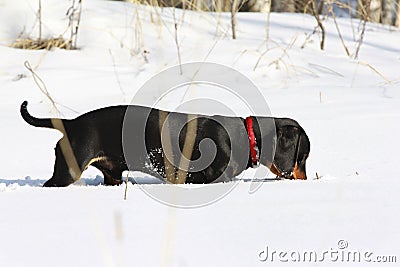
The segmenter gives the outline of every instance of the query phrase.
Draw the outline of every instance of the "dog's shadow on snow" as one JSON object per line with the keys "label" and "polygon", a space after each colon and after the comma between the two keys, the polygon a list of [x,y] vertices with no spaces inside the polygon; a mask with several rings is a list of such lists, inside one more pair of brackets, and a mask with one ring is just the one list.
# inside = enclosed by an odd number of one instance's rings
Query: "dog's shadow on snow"
{"label": "dog's shadow on snow", "polygon": [[[47,180],[37,179],[31,179],[29,176],[24,179],[15,179],[11,180],[7,179],[0,179],[0,184],[5,184],[6,187],[14,185],[21,186],[42,187]],[[94,178],[82,178],[73,184],[79,186],[99,186],[104,185],[104,178],[98,175]],[[128,181],[134,184],[164,184],[166,183],[154,177],[148,176],[144,177],[139,178],[135,177],[128,177]],[[234,178],[231,182],[236,182],[240,181],[247,182],[271,182],[283,180],[281,178],[277,178],[255,179],[256,180],[250,179],[242,179]]]}
{"label": "dog's shadow on snow", "polygon": [[[42,187],[47,180],[48,179],[31,179],[29,176],[24,179],[0,179],[0,184],[5,184],[7,187],[12,185],[23,186],[38,187]],[[104,178],[98,175],[94,178],[82,178],[73,184],[75,185],[80,186],[97,186],[104,185]],[[127,180],[133,184],[141,183],[139,184],[160,184],[163,182],[158,179],[148,176],[150,177],[145,177],[137,178],[129,177]]]}
{"label": "dog's shadow on snow", "polygon": [[25,186],[38,187],[42,187],[43,185],[47,180],[33,179],[29,178],[31,177],[27,177],[24,179],[15,179],[11,180],[7,179],[0,179],[0,184],[5,184],[7,187],[12,185]]}

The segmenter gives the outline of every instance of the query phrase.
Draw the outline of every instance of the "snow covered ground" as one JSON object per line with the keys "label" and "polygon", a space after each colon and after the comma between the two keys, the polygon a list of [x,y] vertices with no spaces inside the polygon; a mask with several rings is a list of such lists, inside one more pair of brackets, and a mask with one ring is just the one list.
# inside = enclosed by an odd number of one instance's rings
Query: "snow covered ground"
{"label": "snow covered ground", "polygon": [[[328,32],[324,52],[319,49],[319,34],[311,34],[316,24],[312,17],[298,14],[272,14],[267,53],[265,39],[266,14],[238,14],[237,40],[230,40],[230,15],[178,11],[168,8],[157,10],[125,3],[89,0],[83,2],[83,11],[78,40],[79,50],[30,51],[14,49],[8,46],[21,34],[37,36],[35,17],[38,1],[22,0],[18,1],[0,0],[0,163],[0,260],[1,266],[321,266],[395,266],[399,263],[383,263],[377,261],[400,260],[399,246],[400,234],[400,186],[398,173],[400,138],[400,30],[368,23],[358,60],[347,57],[331,18],[323,22]],[[140,87],[150,78],[165,68],[178,64],[173,17],[178,24],[178,39],[182,62],[207,61],[232,67],[250,78],[263,93],[274,116],[294,118],[304,127],[311,141],[311,154],[307,164],[308,181],[267,181],[253,194],[249,193],[251,183],[238,180],[230,193],[215,203],[195,209],[182,209],[166,206],[149,197],[144,191],[154,189],[173,196],[177,187],[169,185],[129,185],[127,199],[123,199],[124,187],[102,187],[100,172],[90,169],[82,175],[85,186],[75,185],[65,188],[46,189],[40,187],[53,173],[54,147],[61,134],[54,130],[35,128],[25,123],[19,115],[19,106],[25,99],[30,102],[29,110],[35,117],[57,116],[47,97],[38,89],[23,62],[28,61],[45,83],[50,94],[57,103],[63,117],[70,118],[96,108],[130,102]],[[69,25],[65,14],[71,2],[43,1],[43,36],[59,36]],[[361,29],[358,21],[342,18],[337,20],[345,43],[354,55]],[[233,184],[207,185],[208,192],[216,192]],[[360,255],[360,263],[346,262],[348,252]],[[316,262],[295,257],[306,253],[319,256]],[[179,97],[171,97],[160,106],[177,105]],[[228,106],[234,100],[216,95],[215,99]],[[213,113],[207,107],[198,112]],[[237,108],[238,115],[247,116],[241,109]],[[252,176],[250,171],[241,178]],[[145,182],[153,181],[147,176]]]}

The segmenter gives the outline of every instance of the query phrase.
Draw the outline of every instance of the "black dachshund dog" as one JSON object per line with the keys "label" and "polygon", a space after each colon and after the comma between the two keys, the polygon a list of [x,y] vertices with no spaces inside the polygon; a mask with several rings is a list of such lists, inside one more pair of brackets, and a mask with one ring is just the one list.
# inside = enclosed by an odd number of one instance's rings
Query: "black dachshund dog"
{"label": "black dachshund dog", "polygon": [[[104,174],[104,183],[108,185],[117,185],[122,183],[122,172],[126,170],[141,171],[173,183],[178,179],[178,173],[184,171],[184,177],[178,182],[191,183],[208,183],[229,181],[246,169],[263,164],[279,177],[291,179],[306,179],[306,163],[310,150],[309,139],[302,127],[293,119],[255,116],[246,118],[222,116],[207,116],[163,111],[153,108],[131,105],[106,107],[86,113],[72,120],[48,118],[42,119],[31,116],[27,109],[27,100],[21,104],[21,115],[26,122],[36,127],[54,128],[60,130],[64,136],[57,144],[55,150],[56,160],[52,177],[43,186],[67,186],[80,179],[82,172],[90,165],[99,169]],[[181,164],[183,155],[190,162],[183,168]],[[170,152],[166,152],[166,143],[169,147]],[[201,161],[202,155],[206,160]],[[203,142],[205,140],[213,142]],[[167,138],[163,139],[164,134]]]}

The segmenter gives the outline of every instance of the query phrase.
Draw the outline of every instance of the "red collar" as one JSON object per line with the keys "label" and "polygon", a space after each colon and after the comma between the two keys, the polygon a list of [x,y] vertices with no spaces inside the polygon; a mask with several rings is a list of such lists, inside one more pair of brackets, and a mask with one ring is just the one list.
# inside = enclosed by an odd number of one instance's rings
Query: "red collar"
{"label": "red collar", "polygon": [[259,163],[259,153],[257,145],[253,127],[253,121],[252,117],[247,117],[246,120],[246,129],[248,134],[249,142],[250,154],[252,165],[253,168],[258,167]]}

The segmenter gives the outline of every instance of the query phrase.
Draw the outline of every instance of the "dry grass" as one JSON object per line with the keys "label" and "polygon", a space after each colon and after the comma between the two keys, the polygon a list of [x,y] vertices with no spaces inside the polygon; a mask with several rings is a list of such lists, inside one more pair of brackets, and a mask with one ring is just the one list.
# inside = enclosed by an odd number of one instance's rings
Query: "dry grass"
{"label": "dry grass", "polygon": [[11,47],[20,49],[37,50],[44,50],[42,49],[50,50],[53,48],[57,48],[69,50],[72,50],[73,48],[70,40],[65,40],[65,39],[61,37],[58,37],[54,38],[37,40],[29,38],[18,38],[11,46]]}

